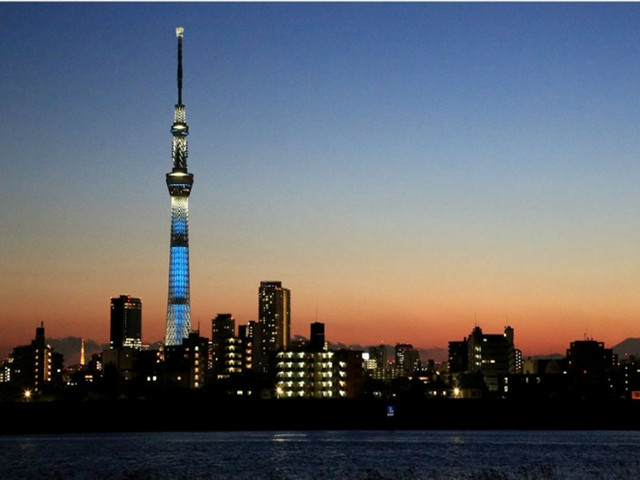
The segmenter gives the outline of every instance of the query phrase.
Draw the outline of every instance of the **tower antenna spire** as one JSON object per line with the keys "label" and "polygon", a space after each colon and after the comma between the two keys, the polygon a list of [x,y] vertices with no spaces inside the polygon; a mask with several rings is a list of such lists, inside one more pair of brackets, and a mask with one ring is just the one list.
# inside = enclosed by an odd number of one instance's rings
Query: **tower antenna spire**
{"label": "tower antenna spire", "polygon": [[189,130],[186,121],[185,107],[182,103],[182,40],[184,31],[184,27],[177,27],[176,32],[178,43],[178,69],[177,73],[178,87],[178,102],[175,106],[174,113],[174,121],[171,127],[173,168],[171,172],[166,174],[166,181],[171,200],[171,226],[170,249],[169,281],[167,315],[165,338],[165,345],[181,345],[184,339],[191,333],[188,223],[188,199],[193,183],[193,174],[189,173],[187,167],[187,158],[188,154],[187,141]]}
{"label": "tower antenna spire", "polygon": [[181,105],[182,103],[182,41],[184,33],[184,27],[176,27],[176,34],[178,41],[178,60],[177,75],[178,97],[178,104]]}

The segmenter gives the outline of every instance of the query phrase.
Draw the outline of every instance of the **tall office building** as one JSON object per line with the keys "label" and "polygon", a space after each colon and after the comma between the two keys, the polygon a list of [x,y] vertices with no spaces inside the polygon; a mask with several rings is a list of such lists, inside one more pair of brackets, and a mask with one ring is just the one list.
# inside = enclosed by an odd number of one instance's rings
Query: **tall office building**
{"label": "tall office building", "polygon": [[139,350],[141,347],[141,325],[142,303],[140,299],[132,297],[129,295],[122,295],[118,297],[111,298],[110,316],[111,320],[110,327],[110,349],[119,349],[125,347],[135,348]]}
{"label": "tall office building", "polygon": [[269,356],[269,352],[274,352],[287,350],[290,340],[290,328],[291,324],[290,311],[290,290],[282,287],[281,281],[264,281],[260,283],[259,292],[259,322],[261,333],[261,339],[259,361],[264,372]]}
{"label": "tall office building", "polygon": [[327,347],[325,339],[325,327],[324,323],[318,322],[313,322],[310,327],[310,332],[309,351],[314,352],[319,352],[326,351]]}
{"label": "tall office building", "polygon": [[184,28],[178,27],[176,31],[178,43],[178,68],[177,72],[178,94],[178,102],[175,106],[173,123],[171,129],[173,137],[172,150],[173,168],[171,172],[166,174],[166,181],[171,199],[171,231],[168,300],[165,339],[165,345],[182,345],[183,340],[189,336],[191,328],[190,315],[190,286],[189,263],[188,220],[188,199],[193,183],[193,175],[187,171],[187,145],[188,127],[186,123],[185,107],[182,103],[182,44]]}

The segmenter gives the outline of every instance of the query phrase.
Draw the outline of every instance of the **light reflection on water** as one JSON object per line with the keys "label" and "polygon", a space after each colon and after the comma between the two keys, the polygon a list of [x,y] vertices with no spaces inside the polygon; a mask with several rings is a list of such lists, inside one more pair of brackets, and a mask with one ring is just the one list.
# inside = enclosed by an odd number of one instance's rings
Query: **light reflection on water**
{"label": "light reflection on water", "polygon": [[307,441],[307,433],[289,432],[285,432],[283,433],[277,433],[273,434],[272,441],[278,442],[297,441]]}
{"label": "light reflection on water", "polygon": [[0,478],[21,479],[222,479],[279,480],[342,479],[383,480],[408,479],[466,480],[553,479],[624,479],[639,478],[640,464],[635,454],[640,446],[640,432],[625,431],[322,431],[282,432],[193,432],[73,435],[0,436]]}

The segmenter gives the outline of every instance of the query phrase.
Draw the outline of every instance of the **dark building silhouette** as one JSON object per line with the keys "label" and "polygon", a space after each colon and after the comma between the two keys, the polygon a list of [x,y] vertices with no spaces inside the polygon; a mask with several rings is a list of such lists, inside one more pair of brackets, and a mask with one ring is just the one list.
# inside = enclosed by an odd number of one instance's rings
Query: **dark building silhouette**
{"label": "dark building silhouette", "polygon": [[488,391],[502,395],[508,392],[508,386],[504,384],[508,381],[508,376],[519,372],[521,364],[521,352],[514,347],[514,333],[513,328],[506,326],[503,334],[484,334],[479,326],[475,326],[469,337],[460,342],[449,342],[449,348],[450,372],[466,376],[460,378],[460,382],[466,382],[469,390],[477,391],[481,386],[477,380],[481,378]]}
{"label": "dark building silhouette", "polygon": [[128,347],[123,347],[121,348],[111,348],[102,352],[102,361],[105,371],[110,376],[120,378],[126,381],[132,381],[137,374],[136,363],[140,350]]}
{"label": "dark building silhouette", "polygon": [[[407,344],[397,344],[398,350],[393,348],[394,360],[389,362],[389,353],[392,348],[382,344],[378,346],[372,346],[368,348],[369,358],[369,362],[367,362],[367,377],[378,382],[387,383],[391,382],[399,378],[405,378],[411,375],[409,366],[415,362],[416,358],[419,358],[418,352],[410,353],[408,347],[412,347]],[[407,355],[412,357],[408,359]],[[409,369],[405,370],[404,366]]]}
{"label": "dark building silhouette", "polygon": [[44,388],[53,384],[61,382],[64,359],[62,355],[55,352],[46,342],[44,324],[41,322],[41,326],[36,328],[35,339],[28,345],[15,347],[9,358],[9,372],[7,381],[16,387],[25,389],[33,393],[41,393]]}
{"label": "dark building silhouette", "polygon": [[369,347],[369,354],[371,359],[375,360],[377,369],[382,369],[387,367],[387,348],[384,344],[382,345]]}
{"label": "dark building silhouette", "polygon": [[619,369],[619,373],[616,384],[621,397],[628,398],[635,400],[640,400],[640,362],[632,358],[621,363]]}
{"label": "dark building silhouette", "polygon": [[572,395],[579,398],[593,398],[614,397],[623,394],[616,389],[616,382],[617,372],[613,372],[617,367],[617,357],[612,350],[605,348],[604,343],[592,339],[572,342],[567,352],[567,361],[570,385]]}
{"label": "dark building silhouette", "polygon": [[140,349],[142,344],[142,334],[141,330],[142,324],[142,303],[139,298],[135,298],[129,295],[121,295],[118,297],[111,298],[110,307],[110,349],[116,349],[127,348]]}
{"label": "dark building silhouette", "polygon": [[419,352],[410,344],[396,344],[395,349],[395,360],[396,368],[400,369],[407,375],[412,373],[420,368],[420,363]]}
{"label": "dark building silhouette", "polygon": [[198,389],[203,387],[208,373],[208,357],[209,339],[200,336],[198,331],[193,331],[185,339],[181,345],[168,345],[164,347],[164,359],[162,378],[163,386],[172,387]]}
{"label": "dark building silhouette", "polygon": [[363,391],[364,379],[364,369],[362,351],[356,350],[338,349],[335,353],[335,357],[338,363],[338,367],[344,372],[344,376],[338,378],[345,381],[344,387],[346,391],[345,398],[359,398]]}
{"label": "dark building silhouette", "polygon": [[523,361],[523,365],[520,373],[509,376],[508,389],[508,398],[533,400],[534,399],[538,400],[567,398],[569,390],[567,362],[565,357],[560,358],[529,358]]}
{"label": "dark building silhouette", "polygon": [[606,370],[615,366],[617,362],[617,358],[612,349],[606,349],[603,342],[598,342],[592,339],[591,340],[575,341],[571,343],[567,353],[568,368],[571,372],[575,372],[583,374],[603,374]]}
{"label": "dark building silhouette", "polygon": [[460,341],[450,341],[448,345],[448,357],[449,369],[451,373],[462,373],[468,371],[468,344],[466,340]]}
{"label": "dark building silhouette", "polygon": [[324,323],[318,322],[313,322],[310,327],[310,338],[308,350],[312,352],[320,352],[326,350],[325,331],[325,327]]}

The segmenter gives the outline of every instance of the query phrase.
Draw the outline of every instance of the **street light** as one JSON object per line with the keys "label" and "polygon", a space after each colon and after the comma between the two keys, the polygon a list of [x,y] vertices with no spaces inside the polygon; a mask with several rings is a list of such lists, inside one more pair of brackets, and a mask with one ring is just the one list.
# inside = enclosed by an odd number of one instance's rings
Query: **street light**
{"label": "street light", "polygon": [[31,390],[27,389],[24,391],[24,395],[25,401],[29,402],[31,398],[32,393]]}

